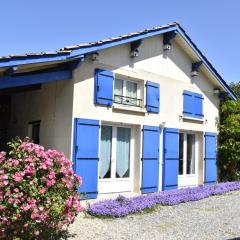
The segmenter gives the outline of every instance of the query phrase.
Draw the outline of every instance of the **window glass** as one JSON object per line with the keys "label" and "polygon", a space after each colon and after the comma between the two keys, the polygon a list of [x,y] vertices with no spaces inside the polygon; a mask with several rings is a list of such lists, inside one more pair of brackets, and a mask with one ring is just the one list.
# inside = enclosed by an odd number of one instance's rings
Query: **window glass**
{"label": "window glass", "polygon": [[115,79],[114,90],[114,98],[115,102],[120,103],[122,103],[123,89],[123,80],[117,79]]}
{"label": "window glass", "polygon": [[126,81],[126,94],[128,103],[132,105],[137,105],[137,83],[132,82],[128,81]]}
{"label": "window glass", "polygon": [[31,137],[33,141],[35,144],[39,144],[40,142],[40,122],[36,122],[38,123],[33,123],[32,126],[32,135]]}
{"label": "window glass", "polygon": [[195,174],[195,135],[193,134],[187,134],[187,174]]}
{"label": "window glass", "polygon": [[182,175],[183,173],[183,166],[184,154],[183,156],[184,152],[184,135],[185,134],[181,133],[179,135],[179,175]]}
{"label": "window glass", "polygon": [[118,127],[117,130],[117,143],[116,162],[116,177],[118,178],[122,178],[129,177],[130,169],[130,128],[126,128]]}
{"label": "window glass", "polygon": [[101,179],[106,178],[110,178],[111,176],[111,157],[112,139],[112,127],[110,126],[102,126],[101,129],[101,134],[100,153],[100,169],[99,178]]}

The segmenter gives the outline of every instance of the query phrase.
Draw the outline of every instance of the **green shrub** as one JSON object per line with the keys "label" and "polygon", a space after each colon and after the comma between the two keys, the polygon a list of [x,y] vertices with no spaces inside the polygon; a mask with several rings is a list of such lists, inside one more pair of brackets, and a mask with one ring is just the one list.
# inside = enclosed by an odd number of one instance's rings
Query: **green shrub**
{"label": "green shrub", "polygon": [[[219,136],[218,159],[219,181],[229,181],[240,180],[240,98],[237,102],[229,99],[227,99],[221,103],[220,114],[220,123],[219,128],[220,132]],[[240,97],[240,83],[234,83],[230,84],[238,97]]]}

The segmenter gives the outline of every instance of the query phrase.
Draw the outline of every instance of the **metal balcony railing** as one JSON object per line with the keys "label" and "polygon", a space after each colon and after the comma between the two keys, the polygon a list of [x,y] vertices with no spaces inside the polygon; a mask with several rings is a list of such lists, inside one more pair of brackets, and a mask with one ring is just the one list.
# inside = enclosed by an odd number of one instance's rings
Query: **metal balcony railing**
{"label": "metal balcony railing", "polygon": [[120,95],[116,95],[115,93],[114,98],[114,102],[119,104],[126,105],[130,106],[141,107],[141,105],[142,99],[134,98]]}

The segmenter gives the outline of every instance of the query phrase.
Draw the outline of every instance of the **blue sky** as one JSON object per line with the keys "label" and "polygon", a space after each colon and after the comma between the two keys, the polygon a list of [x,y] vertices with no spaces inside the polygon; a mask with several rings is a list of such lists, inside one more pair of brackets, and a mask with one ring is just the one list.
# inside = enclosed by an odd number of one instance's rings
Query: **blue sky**
{"label": "blue sky", "polygon": [[37,1],[29,0],[1,0],[0,5],[1,12],[0,17],[0,56],[20,53],[44,51],[53,51],[67,45],[72,45],[84,42],[99,40],[105,38],[156,26],[165,24],[174,21],[178,21],[227,82],[236,81],[240,81],[240,62],[239,58],[240,52],[240,35],[239,31],[240,15],[240,0],[203,0],[199,1],[187,0],[150,0],[146,1],[136,0],[90,0],[86,1],[82,0],[41,0]]}

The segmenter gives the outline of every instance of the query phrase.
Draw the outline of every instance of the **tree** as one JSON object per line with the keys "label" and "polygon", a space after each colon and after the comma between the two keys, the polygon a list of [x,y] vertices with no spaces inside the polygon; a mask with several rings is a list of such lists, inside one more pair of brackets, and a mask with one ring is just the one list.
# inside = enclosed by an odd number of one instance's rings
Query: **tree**
{"label": "tree", "polygon": [[218,159],[219,181],[225,181],[240,180],[240,98],[240,82],[236,83],[231,83],[230,86],[235,93],[238,97],[238,101],[232,101],[234,100],[227,99],[221,102],[220,113],[220,121],[219,128],[220,132],[219,136]]}

